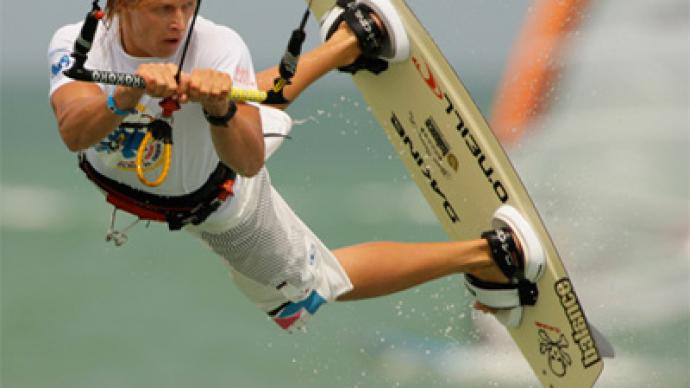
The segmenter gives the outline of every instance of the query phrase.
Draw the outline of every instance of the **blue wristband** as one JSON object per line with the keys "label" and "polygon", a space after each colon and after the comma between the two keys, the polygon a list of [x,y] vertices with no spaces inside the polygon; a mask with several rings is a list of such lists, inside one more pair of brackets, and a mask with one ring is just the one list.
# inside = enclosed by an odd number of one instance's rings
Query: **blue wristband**
{"label": "blue wristband", "polygon": [[113,94],[112,93],[108,95],[107,102],[107,106],[110,111],[117,115],[121,116],[125,116],[136,113],[138,112],[134,109],[124,110],[119,109],[116,105]]}

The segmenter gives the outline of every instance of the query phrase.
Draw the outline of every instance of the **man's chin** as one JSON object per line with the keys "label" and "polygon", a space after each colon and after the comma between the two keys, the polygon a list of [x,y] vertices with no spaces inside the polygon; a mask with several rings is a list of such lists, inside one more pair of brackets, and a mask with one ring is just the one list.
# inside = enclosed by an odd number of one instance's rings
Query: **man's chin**
{"label": "man's chin", "polygon": [[179,42],[174,43],[166,42],[158,46],[158,48],[157,53],[159,57],[164,58],[170,57],[176,53],[180,46]]}

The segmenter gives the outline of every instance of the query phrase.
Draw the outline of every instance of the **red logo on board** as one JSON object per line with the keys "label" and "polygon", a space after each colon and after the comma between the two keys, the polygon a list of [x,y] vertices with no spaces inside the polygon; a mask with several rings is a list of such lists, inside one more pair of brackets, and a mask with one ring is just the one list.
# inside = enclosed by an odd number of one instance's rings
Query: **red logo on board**
{"label": "red logo on board", "polygon": [[412,56],[412,60],[420,74],[428,86],[437,98],[443,99],[443,93],[437,83],[433,74],[430,69],[428,64],[424,63],[425,70],[422,69],[422,64],[418,61],[416,57]]}

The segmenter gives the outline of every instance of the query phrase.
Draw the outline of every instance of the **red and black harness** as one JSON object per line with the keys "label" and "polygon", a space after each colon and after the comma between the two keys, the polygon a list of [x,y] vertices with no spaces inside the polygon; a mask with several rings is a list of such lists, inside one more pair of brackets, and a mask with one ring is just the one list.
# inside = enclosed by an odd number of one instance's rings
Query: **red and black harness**
{"label": "red and black harness", "polygon": [[106,193],[106,200],[116,208],[132,214],[143,220],[166,222],[171,230],[179,230],[187,224],[197,225],[206,220],[208,216],[234,195],[233,188],[237,174],[221,162],[211,174],[204,185],[193,192],[180,196],[166,196],[153,194],[133,188],[109,178],[98,172],[86,159],[82,152],[79,157],[79,166],[90,180]]}

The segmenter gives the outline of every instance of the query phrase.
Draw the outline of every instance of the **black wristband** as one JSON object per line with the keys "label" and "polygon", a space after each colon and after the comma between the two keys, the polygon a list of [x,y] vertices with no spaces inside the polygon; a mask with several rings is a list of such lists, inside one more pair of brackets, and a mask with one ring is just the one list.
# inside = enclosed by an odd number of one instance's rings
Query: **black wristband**
{"label": "black wristband", "polygon": [[205,109],[203,110],[204,116],[209,123],[214,126],[224,127],[227,126],[228,122],[233,118],[237,111],[237,104],[233,101],[229,101],[228,109],[227,113],[223,116],[213,116],[208,113]]}

